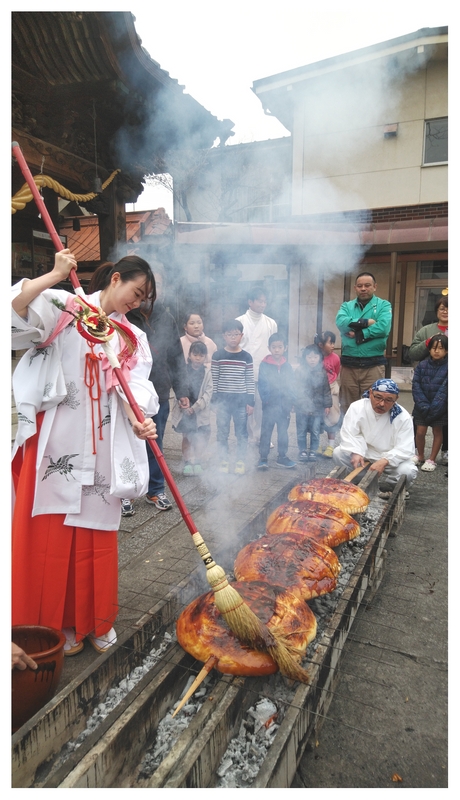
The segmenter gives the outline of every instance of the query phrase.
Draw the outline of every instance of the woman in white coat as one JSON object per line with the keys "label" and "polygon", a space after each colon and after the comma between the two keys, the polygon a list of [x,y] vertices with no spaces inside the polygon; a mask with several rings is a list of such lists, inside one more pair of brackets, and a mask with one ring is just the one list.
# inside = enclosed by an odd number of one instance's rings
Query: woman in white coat
{"label": "woman in white coat", "polygon": [[117,616],[118,572],[117,535],[120,519],[120,498],[141,496],[147,490],[148,468],[144,439],[156,436],[152,416],[158,411],[158,398],[149,377],[151,360],[145,335],[126,320],[127,311],[155,298],[155,282],[148,263],[136,256],[123,257],[118,263],[101,265],[92,280],[98,290],[88,296],[88,302],[102,310],[112,323],[125,325],[138,341],[137,351],[131,355],[120,327],[110,341],[136,400],[146,417],[142,424],[137,421],[125,398],[101,345],[90,342],[79,334],[74,319],[80,308],[73,294],[54,287],[67,278],[76,262],[69,249],[57,253],[53,270],[33,280],[22,280],[13,287],[12,315],[13,349],[28,349],[14,372],[13,387],[18,413],[18,431],[13,450],[13,475],[16,498],[13,516],[13,554],[12,558],[13,624],[39,624],[64,630],[66,637],[65,653],[72,656],[83,648],[83,638],[88,637],[95,649],[102,653],[117,640],[113,624]]}

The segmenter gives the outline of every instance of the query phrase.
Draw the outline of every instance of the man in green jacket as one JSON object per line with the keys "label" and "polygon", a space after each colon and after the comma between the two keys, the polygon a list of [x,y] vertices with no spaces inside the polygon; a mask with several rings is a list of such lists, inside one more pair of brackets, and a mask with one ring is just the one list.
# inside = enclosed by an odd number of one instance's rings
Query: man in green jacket
{"label": "man in green jacket", "polygon": [[377,285],[374,277],[371,273],[365,272],[358,275],[355,282],[356,299],[343,303],[340,308],[336,317],[336,325],[341,335],[342,341],[340,384],[340,404],[344,415],[351,404],[361,398],[364,391],[368,390],[375,381],[385,376],[385,349],[392,322],[392,308],[389,302],[375,296]]}

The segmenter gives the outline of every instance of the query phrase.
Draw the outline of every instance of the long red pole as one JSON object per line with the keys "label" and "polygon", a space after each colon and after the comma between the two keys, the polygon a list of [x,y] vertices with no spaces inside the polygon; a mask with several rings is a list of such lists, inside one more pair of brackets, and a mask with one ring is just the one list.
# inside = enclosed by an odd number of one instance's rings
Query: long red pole
{"label": "long red pole", "polygon": [[[43,199],[35,183],[32,175],[18,143],[12,142],[12,151],[20,167],[22,173],[31,191],[44,223],[57,251],[61,251],[64,247],[52,221]],[[182,517],[192,535],[199,531],[193,521],[166,462],[163,454],[155,439],[147,439],[164,477],[181,513]],[[121,369],[113,368],[129,404],[138,421],[142,423],[145,418],[134,397],[127,381]],[[83,289],[77,276],[76,270],[72,268],[69,276],[73,287],[79,296],[84,296]]]}
{"label": "long red pole", "polygon": [[[207,547],[195,525],[185,505],[160,449],[155,440],[148,438],[148,442],[151,448],[184,520],[191,534],[195,545],[207,571],[207,579],[212,588],[217,609],[224,617],[230,628],[239,639],[252,647],[269,653],[283,674],[291,678],[309,683],[309,675],[294,659],[287,640],[284,635],[268,629],[267,625],[258,618],[235,589],[229,584],[223,569],[215,563]],[[12,146],[14,154],[33,195],[57,251],[63,250],[63,246],[29,170],[18,144],[14,142]],[[139,422],[144,422],[144,417],[134,398],[120,368],[113,367],[130,406]],[[69,273],[76,293],[82,296],[83,290],[74,269]]]}

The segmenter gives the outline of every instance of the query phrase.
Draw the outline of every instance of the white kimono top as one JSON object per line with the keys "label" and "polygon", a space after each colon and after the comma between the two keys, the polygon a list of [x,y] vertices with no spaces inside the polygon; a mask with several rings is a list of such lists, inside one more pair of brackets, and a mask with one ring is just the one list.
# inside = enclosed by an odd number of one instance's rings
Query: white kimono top
{"label": "white kimono top", "polygon": [[253,358],[254,380],[258,382],[258,375],[260,363],[270,352],[268,346],[268,342],[269,338],[272,334],[277,332],[277,323],[271,318],[264,314],[259,314],[249,309],[245,314],[236,318],[243,324],[243,336],[240,343],[241,348],[245,350],[251,354]]}
{"label": "white kimono top", "polygon": [[[18,430],[13,449],[13,457],[26,440],[36,432],[36,414],[45,411],[39,438],[32,516],[44,514],[65,514],[65,525],[106,530],[118,530],[120,518],[120,498],[140,497],[147,492],[149,475],[146,444],[134,435],[123,405],[124,395],[119,385],[107,392],[105,376],[113,374],[104,370],[100,361],[99,373],[101,421],[99,417],[98,403],[91,401],[88,388],[85,384],[86,354],[91,352],[89,344],[78,332],[73,324],[67,326],[42,350],[34,345],[47,341],[62,313],[50,300],[55,297],[65,304],[69,292],[52,288],[45,291],[30,303],[26,320],[12,310],[12,348],[19,350],[30,348],[20,361],[13,374],[13,389],[18,412]],[[149,378],[152,363],[146,336],[140,329],[131,325],[139,343],[136,361],[129,372],[129,386],[144,416],[154,416],[159,410],[158,396]],[[110,341],[116,355],[125,346],[116,332]],[[100,291],[88,296],[89,302],[98,307]],[[20,293],[22,281],[12,287],[13,297]],[[110,317],[119,322],[126,321],[121,314],[113,313]],[[104,354],[102,346],[95,343],[93,354]],[[96,450],[93,454],[93,429]]]}
{"label": "white kimono top", "polygon": [[404,409],[390,423],[390,416],[388,412],[381,415],[375,413],[372,408],[370,399],[364,398],[351,404],[344,418],[340,434],[340,445],[346,452],[359,454],[367,459],[376,460],[383,458],[387,459],[390,466],[394,467],[405,461],[409,460],[415,453],[413,423],[411,415]]}

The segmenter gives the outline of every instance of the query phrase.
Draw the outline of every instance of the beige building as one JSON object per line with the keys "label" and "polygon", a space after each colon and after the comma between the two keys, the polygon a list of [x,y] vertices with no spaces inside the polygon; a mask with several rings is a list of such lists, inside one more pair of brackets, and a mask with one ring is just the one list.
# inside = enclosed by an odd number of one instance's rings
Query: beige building
{"label": "beige building", "polygon": [[429,204],[447,202],[447,28],[422,30],[406,36],[257,81],[253,88],[265,108],[276,115],[293,134],[292,215],[301,215]]}
{"label": "beige building", "polygon": [[[392,365],[401,364],[403,345],[411,342],[415,330],[432,319],[435,299],[447,285],[447,143],[448,121],[447,75],[447,28],[421,29],[411,34],[256,81],[252,86],[267,113],[275,115],[291,133],[291,139],[282,139],[283,154],[290,140],[291,158],[290,214],[286,210],[286,185],[280,198],[271,195],[268,202],[276,209],[283,208],[283,215],[248,207],[246,217],[239,215],[236,224],[211,219],[185,222],[179,211],[176,221],[176,250],[179,261],[184,258],[199,271],[201,287],[218,297],[230,297],[229,289],[255,279],[264,281],[274,306],[283,295],[282,321],[289,330],[290,360],[294,362],[302,347],[311,342],[316,331],[335,328],[335,315],[342,301],[352,296],[355,275],[366,268],[376,275],[379,295],[393,302],[394,324],[387,352],[393,354]],[[236,146],[221,148],[221,159]],[[252,148],[266,147],[267,143],[253,143]],[[276,146],[269,153],[276,158]]]}

